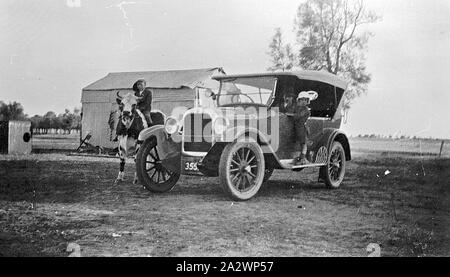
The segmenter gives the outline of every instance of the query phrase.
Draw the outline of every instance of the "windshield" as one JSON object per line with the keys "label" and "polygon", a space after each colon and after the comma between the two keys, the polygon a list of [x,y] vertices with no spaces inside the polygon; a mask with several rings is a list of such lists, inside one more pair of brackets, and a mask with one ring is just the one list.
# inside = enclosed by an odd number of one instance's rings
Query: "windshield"
{"label": "windshield", "polygon": [[221,81],[221,88],[217,100],[218,106],[252,105],[260,105],[267,106],[270,101],[276,82],[276,78],[270,77],[249,77],[243,78],[226,79]]}

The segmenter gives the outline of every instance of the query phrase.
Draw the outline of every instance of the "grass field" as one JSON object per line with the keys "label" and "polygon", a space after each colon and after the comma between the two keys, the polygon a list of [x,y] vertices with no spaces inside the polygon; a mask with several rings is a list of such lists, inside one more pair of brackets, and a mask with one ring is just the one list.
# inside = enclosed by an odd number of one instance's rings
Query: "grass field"
{"label": "grass field", "polygon": [[[435,156],[435,145],[430,143],[426,151],[412,151],[417,147],[411,142],[403,149],[372,141],[371,149],[364,149],[368,141],[352,139],[353,159],[349,164],[344,182],[338,190],[327,190],[323,184],[317,183],[317,169],[309,169],[301,172],[277,171],[252,200],[245,202],[233,202],[221,191],[217,178],[183,177],[171,192],[156,195],[132,183],[133,164],[126,164],[126,182],[113,184],[119,168],[118,160],[96,157],[69,156],[63,153],[34,154],[27,156],[0,155],[0,256],[67,256],[65,249],[69,242],[79,243],[82,256],[367,256],[366,246],[371,243],[380,244],[382,256],[450,256],[450,158]],[[65,138],[67,146],[72,140]]]}
{"label": "grass field", "polygon": [[38,152],[63,151],[69,151],[77,149],[80,143],[79,140],[79,134],[74,133],[70,135],[61,135],[53,134],[41,135],[37,135],[33,136],[32,141],[32,148],[34,152]]}
{"label": "grass field", "polygon": [[[373,138],[350,138],[350,144],[353,152],[382,152],[397,153],[438,156],[440,151],[442,140],[428,139],[395,139]],[[441,156],[450,157],[450,140],[444,140]]]}
{"label": "grass field", "polygon": [[[351,152],[375,153],[380,152],[399,153],[436,156],[439,154],[442,140],[426,139],[394,139],[372,138],[350,138]],[[79,145],[79,134],[63,135],[58,135],[51,134],[47,135],[38,135],[33,138],[32,142],[33,150],[36,152],[48,152],[62,150],[66,151],[75,150]],[[450,157],[450,140],[445,140],[441,156]]]}

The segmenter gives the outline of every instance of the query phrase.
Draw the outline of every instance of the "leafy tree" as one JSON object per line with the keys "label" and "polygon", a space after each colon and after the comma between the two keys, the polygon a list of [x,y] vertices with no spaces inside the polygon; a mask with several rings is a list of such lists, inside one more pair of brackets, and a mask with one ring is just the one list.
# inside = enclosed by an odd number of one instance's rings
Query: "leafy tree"
{"label": "leafy tree", "polygon": [[53,111],[49,111],[43,116],[43,120],[41,124],[42,128],[47,130],[52,128],[56,129],[59,127],[57,121],[57,116]]}
{"label": "leafy tree", "polygon": [[[294,23],[294,29],[296,33],[296,45],[298,49],[294,65],[304,69],[317,70],[324,70],[340,76],[349,81],[349,85],[343,107],[347,110],[354,99],[367,91],[367,86],[371,79],[371,75],[366,70],[365,66],[368,38],[373,34],[361,28],[362,25],[376,22],[380,18],[372,12],[366,10],[362,0],[307,0],[299,5]],[[278,37],[281,45],[281,36],[276,33],[270,47],[272,53]],[[275,55],[272,55],[273,68],[277,68],[279,59],[274,59]]]}
{"label": "leafy tree", "polygon": [[73,120],[71,128],[73,129],[80,130],[81,128],[81,109],[79,108],[74,108],[73,114],[74,116],[74,120]]}
{"label": "leafy tree", "polygon": [[31,127],[34,129],[42,128],[41,124],[43,119],[42,116],[38,115],[34,115],[34,116],[30,118],[31,123]]}
{"label": "leafy tree", "polygon": [[361,31],[360,26],[364,24],[373,23],[377,21],[379,17],[370,11],[366,11],[363,1],[335,0],[308,0],[298,7],[295,26],[298,44],[301,45],[299,55],[299,65],[304,68],[319,70],[324,69],[331,73],[342,76],[350,82],[345,101],[345,107],[349,108],[352,100],[367,91],[367,86],[371,79],[370,74],[366,72],[365,62],[366,58],[367,43],[369,38],[372,34],[367,31]]}
{"label": "leafy tree", "polygon": [[65,110],[64,114],[59,114],[57,119],[59,127],[65,131],[63,132],[68,132],[70,135],[70,130],[72,129],[72,125],[75,118],[74,114],[71,113],[69,109],[65,109]]}
{"label": "leafy tree", "polygon": [[3,102],[0,101],[0,120],[6,120],[4,121],[13,120],[24,120],[26,119],[26,115],[24,114],[24,110],[21,104],[15,101],[14,102],[10,102],[7,104]]}
{"label": "leafy tree", "polygon": [[292,69],[294,65],[295,56],[293,52],[292,48],[290,44],[284,44],[283,41],[281,30],[280,28],[276,28],[275,33],[269,46],[269,50],[268,54],[271,56],[273,65],[266,70],[273,71],[283,71]]}

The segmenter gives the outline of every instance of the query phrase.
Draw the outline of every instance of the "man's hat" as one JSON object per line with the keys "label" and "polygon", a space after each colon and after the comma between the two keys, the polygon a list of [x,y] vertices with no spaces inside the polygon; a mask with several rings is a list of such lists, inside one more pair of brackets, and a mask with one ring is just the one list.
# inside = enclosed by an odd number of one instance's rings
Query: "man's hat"
{"label": "man's hat", "polygon": [[310,101],[314,100],[318,98],[318,93],[314,91],[303,91],[299,93],[297,97],[297,101],[299,99],[306,98],[310,100]]}

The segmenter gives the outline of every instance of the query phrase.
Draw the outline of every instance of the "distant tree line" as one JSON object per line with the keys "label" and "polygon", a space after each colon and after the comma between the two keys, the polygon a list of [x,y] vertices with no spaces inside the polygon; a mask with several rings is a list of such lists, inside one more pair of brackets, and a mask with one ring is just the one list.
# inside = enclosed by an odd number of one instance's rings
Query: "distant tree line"
{"label": "distant tree line", "polygon": [[27,120],[31,121],[31,126],[34,134],[46,134],[50,132],[56,133],[69,134],[74,130],[79,132],[81,128],[81,111],[79,108],[75,108],[72,113],[69,109],[65,109],[64,113],[57,114],[53,111],[49,111],[43,115],[35,115],[31,117],[24,113],[23,106],[19,103],[14,101],[14,102],[5,103],[0,100],[0,121],[19,120]]}
{"label": "distant tree line", "polygon": [[413,136],[407,135],[390,135],[370,134],[359,134],[355,136],[349,136],[352,138],[360,138],[379,139],[392,139],[396,140],[400,139],[400,140],[404,139],[413,140],[421,140],[425,139],[430,140],[442,140],[438,138],[428,137]]}

